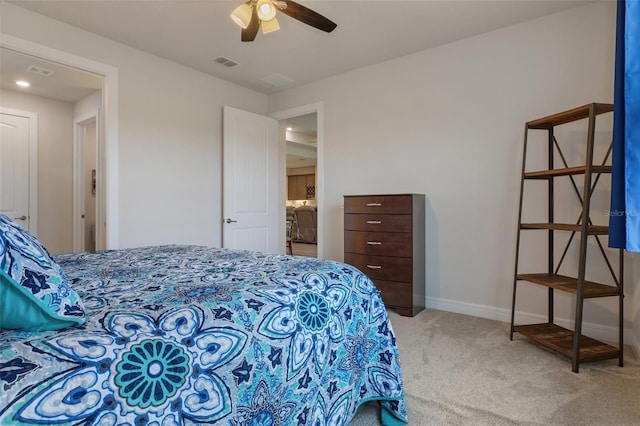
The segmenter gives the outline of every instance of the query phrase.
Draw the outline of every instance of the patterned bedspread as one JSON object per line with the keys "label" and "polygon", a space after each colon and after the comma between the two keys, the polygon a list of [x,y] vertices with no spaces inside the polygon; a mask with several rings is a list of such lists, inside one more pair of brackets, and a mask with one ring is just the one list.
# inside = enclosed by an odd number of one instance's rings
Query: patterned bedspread
{"label": "patterned bedspread", "polygon": [[164,246],[133,249],[62,255],[55,258],[69,278],[85,304],[88,320],[82,327],[50,332],[0,331],[0,424],[174,425],[212,423],[228,425],[341,425],[349,423],[362,403],[378,399],[384,424],[406,424],[406,416],[401,374],[394,334],[377,290],[364,274],[343,263],[307,258],[191,246]]}

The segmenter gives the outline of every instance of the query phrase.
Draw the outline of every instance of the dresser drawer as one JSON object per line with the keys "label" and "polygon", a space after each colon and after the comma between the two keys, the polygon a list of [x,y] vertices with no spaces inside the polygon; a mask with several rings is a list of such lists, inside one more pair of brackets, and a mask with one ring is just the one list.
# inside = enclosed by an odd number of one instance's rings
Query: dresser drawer
{"label": "dresser drawer", "polygon": [[377,232],[355,231],[345,231],[344,250],[346,252],[361,254],[377,255],[399,257],[412,257],[412,233]]}
{"label": "dresser drawer", "polygon": [[392,307],[412,307],[413,303],[413,288],[411,283],[380,280],[377,279],[373,281],[376,287],[381,293],[385,306]]}
{"label": "dresser drawer", "polygon": [[381,195],[377,196],[347,196],[344,200],[344,209],[345,213],[359,213],[382,214],[412,214],[413,204],[411,195]]}
{"label": "dresser drawer", "polygon": [[344,256],[345,263],[349,264],[356,267],[373,280],[377,279],[391,281],[408,282],[409,284],[412,280],[412,258],[406,258],[366,255],[350,253],[345,253]]}
{"label": "dresser drawer", "polygon": [[344,262],[357,268],[369,277],[380,291],[384,304],[404,316],[413,316],[424,309],[425,287],[425,198],[423,194],[398,193],[390,194],[344,195]]}
{"label": "dresser drawer", "polygon": [[412,216],[408,215],[395,215],[373,214],[345,214],[344,221],[344,229],[347,230],[364,231],[397,232],[412,232]]}

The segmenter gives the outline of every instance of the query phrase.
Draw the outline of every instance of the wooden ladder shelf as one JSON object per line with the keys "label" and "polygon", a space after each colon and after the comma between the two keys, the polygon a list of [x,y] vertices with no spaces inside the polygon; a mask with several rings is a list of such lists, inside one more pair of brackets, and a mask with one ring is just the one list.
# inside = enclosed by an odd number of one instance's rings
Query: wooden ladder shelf
{"label": "wooden ladder shelf", "polygon": [[[617,358],[623,367],[623,250],[619,248],[617,271],[612,266],[599,236],[608,234],[608,227],[593,224],[590,218],[591,197],[601,176],[611,174],[611,166],[606,164],[611,151],[610,147],[601,165],[593,165],[596,116],[614,111],[611,104],[593,103],[526,123],[525,130],[517,237],[511,320],[510,339],[513,340],[514,331],[521,334],[543,346],[569,357],[572,364],[572,371],[577,373],[581,363]],[[582,328],[584,300],[602,297],[618,297],[619,334],[617,347],[582,335]],[[520,282],[527,282],[548,288],[548,321],[540,324],[515,325],[516,305],[516,291]],[[588,120],[586,147],[585,165],[569,167],[554,134],[554,127],[584,119]],[[519,261],[521,246],[521,231],[540,230],[547,232],[548,271],[529,273],[519,273]],[[569,178],[582,205],[582,211],[576,223],[555,223],[554,218],[554,180],[562,177]],[[547,221],[543,223],[522,223],[525,181],[546,179],[548,187]],[[526,171],[527,151],[527,139],[531,130],[547,130],[548,170]],[[610,273],[612,283],[599,283],[586,280],[588,238],[594,237]],[[569,330],[554,323],[554,294],[556,290],[573,295],[575,299],[575,313],[574,330]],[[567,254],[569,246],[577,234],[579,247],[577,266],[577,277],[569,277],[558,273]],[[570,232],[566,247],[557,264],[554,249],[554,232]],[[574,176],[584,176],[583,189],[579,191]],[[564,166],[554,169],[554,159],[558,153]]]}

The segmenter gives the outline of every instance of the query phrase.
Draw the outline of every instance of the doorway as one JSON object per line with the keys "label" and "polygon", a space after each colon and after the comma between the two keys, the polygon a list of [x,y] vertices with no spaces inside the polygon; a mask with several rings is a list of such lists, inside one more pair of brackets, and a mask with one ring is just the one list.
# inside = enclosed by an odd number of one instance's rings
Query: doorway
{"label": "doorway", "polygon": [[98,157],[98,144],[99,134],[98,127],[99,114],[97,111],[84,118],[75,119],[74,123],[73,190],[73,252],[94,251],[101,246],[100,237],[96,231],[99,209],[97,195],[101,189],[97,185]]}
{"label": "doorway", "polygon": [[[83,174],[76,171],[76,141],[78,133],[74,127],[78,115],[84,113],[93,103],[92,110],[97,110],[102,102],[102,78],[97,75],[4,48],[0,49],[0,70],[2,74],[2,107],[29,109],[37,118],[40,132],[34,136],[39,155],[33,154],[29,166],[23,173],[33,171],[34,175],[28,179],[18,179],[26,184],[37,183],[39,192],[30,187],[20,193],[30,199],[32,191],[37,200],[20,213],[13,215],[14,220],[31,232],[54,254],[76,251],[95,250],[95,245],[75,244],[77,224],[70,218],[76,219],[73,209],[79,202],[84,203],[84,194],[75,190],[76,186],[83,182]],[[90,141],[82,151],[93,151],[92,169],[96,169],[96,155],[98,136],[96,129],[97,113],[93,112],[92,121],[87,119],[82,125],[90,126],[93,122],[92,133],[83,128],[83,140]],[[14,166],[21,170],[20,156],[4,156],[5,163],[13,160],[13,164],[4,164],[2,168]],[[38,229],[30,220],[38,215]],[[95,212],[95,195],[91,211]],[[7,188],[3,188],[3,194],[7,194]]]}
{"label": "doorway", "polygon": [[316,193],[317,185],[316,181],[317,169],[317,114],[315,112],[285,119],[280,121],[279,126],[285,126],[287,193],[286,207],[288,228],[287,242],[290,254],[311,257],[317,257],[317,206]]}
{"label": "doorway", "polygon": [[[97,145],[97,156],[99,160],[96,169],[97,210],[96,243],[96,248],[112,249],[118,247],[118,215],[117,142],[118,126],[117,113],[118,93],[117,80],[117,68],[31,42],[4,34],[0,41],[0,53],[2,57],[0,64],[2,68],[0,75],[7,76],[14,72],[7,69],[11,62],[4,60],[11,54],[28,57],[30,61],[42,61],[45,65],[41,68],[48,69],[56,67],[98,77],[101,81],[97,90],[101,90],[99,119],[97,123],[98,140]],[[81,86],[81,79],[67,85],[71,92]],[[49,82],[45,80],[37,86],[38,90],[49,89]],[[69,251],[73,244],[72,240],[69,244]]]}
{"label": "doorway", "polygon": [[271,114],[270,116],[278,120],[279,125],[280,145],[283,156],[282,162],[285,166],[281,172],[283,184],[282,196],[280,202],[283,208],[287,224],[286,253],[301,256],[322,258],[322,166],[322,133],[321,129],[322,115],[322,103],[318,103]]}

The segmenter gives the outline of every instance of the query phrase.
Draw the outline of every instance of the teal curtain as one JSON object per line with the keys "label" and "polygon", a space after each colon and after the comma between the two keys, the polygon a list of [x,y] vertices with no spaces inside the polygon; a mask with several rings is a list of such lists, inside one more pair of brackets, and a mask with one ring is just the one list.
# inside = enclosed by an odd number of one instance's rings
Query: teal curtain
{"label": "teal curtain", "polygon": [[623,248],[629,251],[640,251],[640,0],[619,0],[617,14],[616,51],[614,99],[614,121],[611,206],[609,220],[609,247]]}

